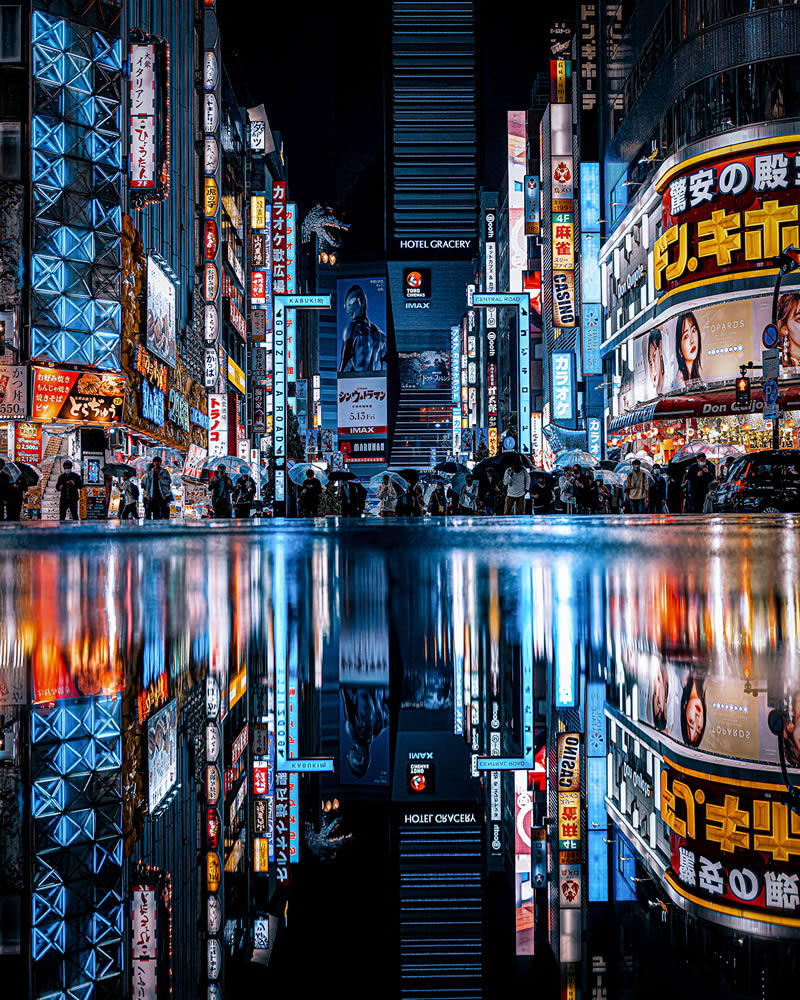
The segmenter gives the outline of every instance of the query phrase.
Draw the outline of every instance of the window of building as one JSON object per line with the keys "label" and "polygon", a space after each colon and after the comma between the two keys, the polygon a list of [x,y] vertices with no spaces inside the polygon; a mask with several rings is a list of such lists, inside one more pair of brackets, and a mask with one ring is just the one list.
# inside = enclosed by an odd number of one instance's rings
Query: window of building
{"label": "window of building", "polygon": [[21,5],[0,5],[0,63],[18,63],[22,61],[21,40]]}
{"label": "window of building", "polygon": [[21,122],[0,122],[0,177],[4,180],[21,180],[22,163]]}

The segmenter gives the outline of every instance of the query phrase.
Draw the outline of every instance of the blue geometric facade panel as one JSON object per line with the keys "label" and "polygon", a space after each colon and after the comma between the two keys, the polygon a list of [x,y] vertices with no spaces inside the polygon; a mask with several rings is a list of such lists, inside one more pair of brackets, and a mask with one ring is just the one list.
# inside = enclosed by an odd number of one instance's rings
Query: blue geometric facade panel
{"label": "blue geometric facade panel", "polygon": [[[110,35],[36,9],[32,19],[32,56],[35,109],[32,125],[32,173],[35,228],[31,269],[34,294],[31,306],[33,356],[45,355],[57,363],[94,366],[107,370],[120,370],[121,233],[121,193],[123,161],[121,111],[123,50],[120,35]],[[104,303],[97,311],[91,304],[97,299]]]}

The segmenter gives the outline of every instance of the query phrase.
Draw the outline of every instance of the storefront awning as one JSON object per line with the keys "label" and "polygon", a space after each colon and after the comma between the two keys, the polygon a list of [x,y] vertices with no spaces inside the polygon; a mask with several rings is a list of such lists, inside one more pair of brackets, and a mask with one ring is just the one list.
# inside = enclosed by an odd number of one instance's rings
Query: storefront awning
{"label": "storefront awning", "polygon": [[[753,386],[751,392],[751,402],[749,407],[736,407],[734,388],[664,398],[611,419],[609,433],[625,431],[654,421],[735,415],[745,415],[749,413],[760,413],[763,409],[762,386]],[[781,410],[800,410],[800,385],[780,387]]]}

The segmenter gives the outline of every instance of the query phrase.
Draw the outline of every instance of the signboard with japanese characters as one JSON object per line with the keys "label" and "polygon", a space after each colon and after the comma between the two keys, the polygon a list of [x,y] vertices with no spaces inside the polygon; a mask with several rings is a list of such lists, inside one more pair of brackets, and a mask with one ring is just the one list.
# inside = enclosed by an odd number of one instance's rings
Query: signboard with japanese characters
{"label": "signboard with japanese characters", "polygon": [[575,361],[573,352],[552,352],[552,415],[554,422],[569,422],[575,419]]}
{"label": "signboard with japanese characters", "polygon": [[581,834],[580,807],[580,792],[558,792],[558,837],[560,850],[572,850],[577,849]]}
{"label": "signboard with japanese characters", "polygon": [[34,366],[31,411],[31,419],[35,421],[71,423],[110,424],[121,420],[127,379],[121,375],[103,372],[85,372],[56,368],[44,368]]}
{"label": "signboard with japanese characters", "polygon": [[228,395],[213,393],[208,395],[209,417],[209,458],[217,458],[228,454]]}
{"label": "signboard with japanese characters", "polygon": [[131,137],[130,168],[131,172],[130,185],[134,188],[155,188],[155,172],[155,89],[156,85],[155,46],[136,44],[130,47],[130,133]]}
{"label": "signboard with japanese characters", "polygon": [[159,956],[157,944],[158,934],[157,917],[158,883],[137,883],[132,886],[131,921],[131,952],[132,996],[138,1000],[156,1000],[157,995],[158,977],[157,973]]}
{"label": "signboard with japanese characters", "polygon": [[386,379],[382,377],[340,380],[338,388],[338,430],[340,435],[361,435],[366,434],[385,435],[387,431],[387,398]]}
{"label": "signboard with japanese characters", "polygon": [[0,366],[0,419],[24,419],[27,415],[28,394],[27,389],[27,370],[25,365],[17,366]]}
{"label": "signboard with japanese characters", "polygon": [[774,267],[774,260],[784,247],[800,244],[800,157],[796,146],[785,147],[783,142],[773,138],[757,144],[743,144],[695,158],[685,168],[681,163],[666,173],[657,186],[662,202],[663,233],[653,244],[653,276],[656,293],[663,295],[683,285],[713,278],[750,276],[762,269]]}
{"label": "signboard with japanese characters", "polygon": [[784,784],[753,782],[740,783],[714,775],[688,771],[666,758],[661,775],[661,817],[670,829],[671,866],[664,875],[667,881],[680,894],[706,910],[737,917],[800,928],[800,818],[791,810]]}
{"label": "signboard with japanese characters", "polygon": [[169,55],[165,38],[136,30],[131,33],[129,53],[130,71],[129,100],[129,182],[131,203],[138,207],[163,199],[167,196],[169,175],[168,162],[169,151],[168,128],[169,107],[168,103]]}

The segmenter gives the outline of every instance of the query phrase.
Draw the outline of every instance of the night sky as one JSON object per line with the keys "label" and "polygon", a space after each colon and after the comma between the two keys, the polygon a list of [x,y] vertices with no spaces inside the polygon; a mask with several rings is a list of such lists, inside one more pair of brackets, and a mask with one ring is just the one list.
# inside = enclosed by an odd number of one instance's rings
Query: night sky
{"label": "night sky", "polygon": [[[260,16],[251,5],[244,17],[241,5],[228,2],[218,4],[225,60],[242,100],[249,105],[264,103],[273,129],[281,132],[285,144],[291,194],[300,204],[301,215],[318,200],[341,207],[355,230],[372,226],[382,215],[384,128],[382,66],[389,56],[387,41],[391,4],[385,0],[367,8],[308,0],[301,4],[264,5]],[[505,168],[505,111],[529,107],[531,87],[536,73],[547,68],[547,22],[537,17],[522,18],[516,4],[477,0],[480,143],[479,179],[486,187],[497,186]]]}

